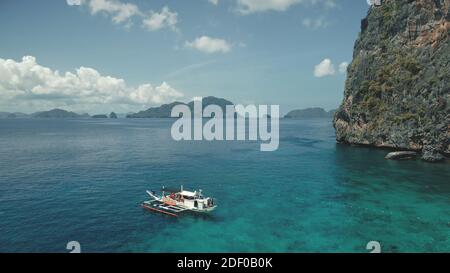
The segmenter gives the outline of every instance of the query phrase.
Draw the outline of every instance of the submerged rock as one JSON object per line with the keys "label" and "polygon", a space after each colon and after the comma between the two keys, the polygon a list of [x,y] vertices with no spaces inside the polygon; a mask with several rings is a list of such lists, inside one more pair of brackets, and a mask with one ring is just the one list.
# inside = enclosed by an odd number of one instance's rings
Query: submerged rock
{"label": "submerged rock", "polygon": [[431,146],[425,146],[423,149],[422,160],[429,162],[441,162],[445,160],[445,157],[439,153],[437,149]]}
{"label": "submerged rock", "polygon": [[387,154],[385,158],[388,159],[393,160],[397,160],[414,159],[417,155],[417,153],[412,151],[398,151],[396,152],[391,152]]}

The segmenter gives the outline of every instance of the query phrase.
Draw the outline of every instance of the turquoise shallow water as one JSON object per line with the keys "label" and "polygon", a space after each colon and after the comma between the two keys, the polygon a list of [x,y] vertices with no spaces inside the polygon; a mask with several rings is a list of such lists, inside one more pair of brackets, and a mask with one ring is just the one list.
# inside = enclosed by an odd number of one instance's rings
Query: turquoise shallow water
{"label": "turquoise shallow water", "polygon": [[[366,252],[366,243],[373,240],[379,241],[384,252],[450,252],[450,165],[408,161],[400,162],[384,160],[385,151],[339,145],[335,143],[331,121],[321,119],[292,121],[286,120],[281,121],[280,149],[275,152],[260,152],[258,142],[174,142],[170,136],[171,120],[0,120],[0,252],[66,252],[66,242],[74,240],[79,241],[83,252]],[[202,188],[206,195],[214,196],[220,206],[211,216],[186,215],[177,219],[145,211],[138,205],[146,198],[145,189],[158,189],[161,185],[177,186],[182,184],[187,188]]]}

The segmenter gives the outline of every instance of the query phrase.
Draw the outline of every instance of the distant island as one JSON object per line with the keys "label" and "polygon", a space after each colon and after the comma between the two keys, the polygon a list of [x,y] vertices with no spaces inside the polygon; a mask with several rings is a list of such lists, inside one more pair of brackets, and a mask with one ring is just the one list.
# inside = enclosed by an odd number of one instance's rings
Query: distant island
{"label": "distant island", "polygon": [[92,118],[103,119],[109,118],[108,117],[108,116],[104,114],[96,114],[98,115],[93,115]]}
{"label": "distant island", "polygon": [[12,113],[8,112],[0,112],[0,119],[9,118],[27,118],[31,116],[29,115],[24,113],[16,112]]}
{"label": "distant island", "polygon": [[82,117],[82,116],[76,113],[60,109],[52,109],[54,110],[39,112],[32,114],[33,117],[38,118],[78,118]]}
{"label": "distant island", "polygon": [[117,119],[119,114],[112,112],[108,115],[104,114],[99,114],[91,116],[87,113],[81,114],[61,109],[56,108],[48,111],[41,111],[30,114],[28,114],[17,112],[12,113],[8,112],[0,112],[0,119],[26,118],[56,118],[60,119],[69,118],[106,118]]}
{"label": "distant island", "polygon": [[[147,110],[132,114],[127,114],[126,118],[171,118],[171,111],[174,106],[179,105],[187,105],[193,112],[194,104],[194,100],[186,104],[182,102],[174,102],[169,104],[165,104],[158,107],[154,107],[147,109]],[[220,106],[224,113],[227,105],[234,105],[232,102],[222,98],[219,98],[212,96],[202,98],[202,103],[203,109],[209,105],[216,105]]]}
{"label": "distant island", "polygon": [[[62,119],[66,118],[69,119],[71,118],[84,119],[88,118],[99,119],[135,118],[171,118],[171,114],[172,108],[178,105],[187,105],[193,113],[194,106],[194,100],[187,103],[177,101],[159,106],[155,107],[151,107],[147,109],[136,113],[118,114],[112,111],[109,115],[105,114],[95,114],[91,116],[87,113],[81,114],[57,108],[47,111],[42,111],[30,114],[26,114],[17,112],[13,113],[5,112],[0,112],[0,119],[13,118],[55,118]],[[301,109],[291,111],[283,117],[289,119],[318,118],[332,118],[335,110],[327,111],[319,107],[315,107],[311,108]],[[225,114],[226,112],[226,107],[230,105],[234,107],[234,103],[226,99],[212,96],[202,98],[202,109],[204,109],[210,105],[216,105],[220,107]],[[270,114],[266,116],[270,119]]]}
{"label": "distant island", "polygon": [[332,118],[334,114],[335,110],[326,111],[322,108],[316,107],[312,108],[310,108],[294,110],[285,115],[284,118],[289,119],[296,119],[315,118]]}
{"label": "distant island", "polygon": [[[194,105],[194,101],[188,102],[190,103],[176,102],[166,104],[156,107],[152,107],[146,110],[137,113],[117,114],[112,111],[109,115],[105,114],[96,114],[91,116],[87,113],[81,114],[57,108],[47,111],[42,111],[30,114],[26,114],[17,112],[13,113],[7,112],[0,112],[0,119],[13,118],[82,118],[109,119],[126,118],[170,118],[172,108],[177,105],[187,105],[193,112]],[[231,101],[221,98],[211,96],[202,98],[203,109],[209,105],[219,105],[225,113],[226,105],[234,105]]]}

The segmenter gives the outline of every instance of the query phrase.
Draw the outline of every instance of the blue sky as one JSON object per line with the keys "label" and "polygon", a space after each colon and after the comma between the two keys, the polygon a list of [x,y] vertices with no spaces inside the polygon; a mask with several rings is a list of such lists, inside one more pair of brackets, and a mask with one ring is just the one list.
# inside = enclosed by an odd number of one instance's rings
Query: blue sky
{"label": "blue sky", "polygon": [[328,109],[337,108],[343,95],[345,74],[340,71],[351,59],[354,42],[359,32],[360,22],[369,8],[366,0],[193,0],[186,1],[138,0],[46,0],[42,1],[4,0],[0,2],[0,93],[0,111],[17,111],[30,112],[56,107],[82,112],[124,112],[141,110],[154,105],[175,100],[188,101],[194,97],[211,95],[226,98],[236,103],[279,104],[283,113],[295,108],[318,106]]}

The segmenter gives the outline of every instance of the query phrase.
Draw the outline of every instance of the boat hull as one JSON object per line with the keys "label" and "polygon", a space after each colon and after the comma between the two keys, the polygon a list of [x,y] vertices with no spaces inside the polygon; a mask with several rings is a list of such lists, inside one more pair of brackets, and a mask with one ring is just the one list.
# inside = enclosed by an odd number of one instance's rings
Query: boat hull
{"label": "boat hull", "polygon": [[155,200],[147,201],[143,202],[142,205],[145,208],[152,211],[164,213],[172,216],[177,215],[182,212],[187,211],[203,214],[213,212],[217,207],[213,202],[212,198],[197,198],[193,197],[195,193],[183,191],[181,192],[185,196],[177,194],[176,195],[172,193],[170,197],[165,195],[159,196],[151,191],[147,191],[148,195]]}
{"label": "boat hull", "polygon": [[176,217],[181,213],[186,212],[192,212],[204,214],[209,213],[216,209],[217,206],[210,207],[201,209],[191,208],[184,207],[180,205],[172,203],[167,203],[160,200],[155,200],[151,201],[146,201],[142,203],[142,207],[147,210],[164,214]]}

